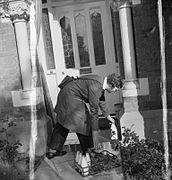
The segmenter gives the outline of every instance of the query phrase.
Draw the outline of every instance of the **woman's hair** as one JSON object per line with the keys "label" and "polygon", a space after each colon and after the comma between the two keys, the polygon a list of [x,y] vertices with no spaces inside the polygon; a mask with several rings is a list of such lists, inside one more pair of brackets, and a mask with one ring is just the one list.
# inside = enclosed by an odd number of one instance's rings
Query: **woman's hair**
{"label": "woman's hair", "polygon": [[111,85],[112,85],[113,88],[118,87],[116,88],[121,88],[123,84],[122,81],[118,75],[117,77],[115,73],[113,73],[107,76],[107,83]]}

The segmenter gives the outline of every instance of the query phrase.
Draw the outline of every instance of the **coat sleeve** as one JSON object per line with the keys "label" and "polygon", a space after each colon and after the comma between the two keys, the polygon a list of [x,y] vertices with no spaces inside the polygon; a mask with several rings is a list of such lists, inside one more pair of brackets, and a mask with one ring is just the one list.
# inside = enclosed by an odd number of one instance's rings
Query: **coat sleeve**
{"label": "coat sleeve", "polygon": [[101,110],[104,117],[107,117],[109,114],[107,106],[106,107],[105,94],[104,95],[105,91],[103,91],[101,97],[99,99],[99,106]]}
{"label": "coat sleeve", "polygon": [[107,114],[105,109],[106,105],[105,106],[105,101],[99,101],[101,100],[100,98],[102,95],[102,88],[100,83],[97,83],[93,82],[90,84],[89,91],[89,101],[91,116],[93,126],[93,130],[97,130],[98,128],[98,114],[99,106],[102,111],[103,115],[106,115]]}

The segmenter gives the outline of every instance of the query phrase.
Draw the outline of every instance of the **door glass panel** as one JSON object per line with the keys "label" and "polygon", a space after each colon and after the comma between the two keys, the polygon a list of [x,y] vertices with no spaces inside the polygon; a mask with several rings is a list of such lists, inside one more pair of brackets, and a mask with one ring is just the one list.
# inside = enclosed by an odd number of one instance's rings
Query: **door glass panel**
{"label": "door glass panel", "polygon": [[88,45],[87,33],[86,24],[86,20],[84,14],[82,14],[82,11],[78,11],[76,12],[75,13],[75,22],[76,32],[78,47],[79,51],[80,67],[85,67],[90,66],[89,54]]}
{"label": "door glass panel", "polygon": [[73,52],[72,37],[71,32],[70,19],[64,16],[60,19],[61,30],[62,32],[63,45],[64,51],[65,62],[66,68],[75,68],[74,56]]}
{"label": "door glass panel", "polygon": [[42,19],[43,29],[44,41],[46,56],[46,65],[48,70],[53,69],[55,69],[55,66],[54,55],[52,43],[51,36],[49,21],[48,13],[48,9],[47,8],[43,8],[45,9],[42,9]]}
{"label": "door glass panel", "polygon": [[94,8],[96,9],[91,9],[89,13],[90,13],[90,17],[92,29],[93,44],[94,48],[95,60],[95,64],[97,65],[101,65],[106,64],[105,57],[104,44],[103,37],[102,26],[101,13],[99,8]]}

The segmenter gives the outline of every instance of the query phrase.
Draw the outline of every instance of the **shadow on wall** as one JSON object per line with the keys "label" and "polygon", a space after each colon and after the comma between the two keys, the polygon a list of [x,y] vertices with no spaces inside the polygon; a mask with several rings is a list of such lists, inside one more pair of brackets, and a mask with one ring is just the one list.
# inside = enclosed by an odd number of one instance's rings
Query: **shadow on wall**
{"label": "shadow on wall", "polygon": [[[1,83],[0,88],[0,122],[1,120],[2,119],[8,115],[17,115],[17,110],[15,113],[13,105],[11,92],[12,90],[16,90],[21,89],[21,85],[19,81],[17,82],[18,81],[13,81],[13,83],[9,83],[8,85],[8,80],[4,79],[4,81],[5,82]],[[20,113],[19,111],[18,113]]]}
{"label": "shadow on wall", "polygon": [[[162,109],[158,109],[156,110],[142,111],[141,113],[144,119],[145,130],[145,134],[146,138],[150,138],[158,140],[158,141],[162,141],[163,139],[163,120]],[[170,109],[168,109],[168,131],[171,131],[172,127],[172,110]],[[172,138],[172,137],[169,136],[169,139]]]}

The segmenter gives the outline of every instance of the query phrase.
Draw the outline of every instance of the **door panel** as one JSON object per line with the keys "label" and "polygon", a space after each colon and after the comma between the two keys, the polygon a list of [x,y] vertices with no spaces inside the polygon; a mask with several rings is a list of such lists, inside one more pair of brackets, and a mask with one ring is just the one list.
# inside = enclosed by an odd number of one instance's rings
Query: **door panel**
{"label": "door panel", "polygon": [[[79,76],[79,70],[75,67],[77,66],[75,60],[74,62],[73,54],[75,54],[75,49],[73,48],[75,44],[74,45],[73,40],[70,34],[71,34],[69,30],[68,24],[69,24],[67,19],[67,23],[63,24],[62,20],[60,25],[60,20],[60,19],[64,19],[62,15],[61,14],[61,10],[59,10],[58,13],[59,17],[62,17],[55,21],[53,21],[53,30],[52,28],[53,34],[54,52],[56,61],[56,65],[57,81],[59,85],[60,83],[66,75],[77,77]],[[68,18],[69,16],[70,15],[66,13],[66,17]],[[63,28],[62,30],[62,26],[65,27],[64,30]],[[72,27],[70,26],[71,31],[72,31]],[[67,30],[68,31],[63,31],[65,30],[66,27]],[[68,32],[67,34],[65,33]],[[61,27],[61,23],[62,25]]]}

